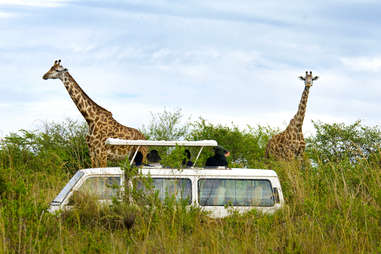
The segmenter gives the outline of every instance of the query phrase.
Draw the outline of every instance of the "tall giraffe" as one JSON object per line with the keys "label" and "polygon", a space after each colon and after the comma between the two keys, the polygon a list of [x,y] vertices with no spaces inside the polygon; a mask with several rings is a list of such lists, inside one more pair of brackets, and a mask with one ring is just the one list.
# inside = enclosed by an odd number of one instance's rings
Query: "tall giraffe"
{"label": "tall giraffe", "polygon": [[306,106],[309,93],[309,90],[313,83],[313,81],[318,79],[318,76],[313,77],[311,70],[309,73],[306,71],[305,77],[301,76],[299,78],[305,82],[305,86],[299,105],[298,110],[296,114],[291,120],[289,124],[286,129],[282,132],[272,137],[269,141],[266,148],[266,156],[268,159],[271,155],[276,159],[281,159],[289,161],[295,158],[303,155],[305,148],[305,143],[302,131],[303,122],[306,110]]}
{"label": "tall giraffe", "polygon": [[[107,167],[107,158],[118,160],[123,158],[130,153],[133,148],[126,146],[110,146],[105,144],[106,138],[137,139],[145,139],[144,135],[136,129],[124,126],[119,123],[112,117],[112,113],[95,103],[81,88],[69,73],[68,70],[61,65],[61,60],[56,60],[51,68],[43,77],[44,80],[51,79],[60,79],[63,83],[74,103],[87,122],[89,128],[89,132],[86,139],[89,149],[92,167]],[[145,158],[146,153],[146,148],[143,147],[140,151],[142,152]]]}

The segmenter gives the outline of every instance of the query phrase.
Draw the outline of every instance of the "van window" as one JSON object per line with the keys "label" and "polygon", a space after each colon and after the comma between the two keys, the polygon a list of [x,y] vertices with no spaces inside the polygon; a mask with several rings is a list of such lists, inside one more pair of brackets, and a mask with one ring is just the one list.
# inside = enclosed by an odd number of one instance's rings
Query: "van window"
{"label": "van window", "polygon": [[75,174],[61,191],[53,201],[53,203],[62,203],[66,197],[70,192],[72,189],[81,178],[84,174],[81,170],[79,172],[78,170]]}
{"label": "van window", "polygon": [[109,200],[115,197],[117,197],[119,190],[121,179],[121,177],[91,177],[86,179],[84,183],[79,187],[78,191],[84,193],[95,196],[99,199],[102,200]]}
{"label": "van window", "polygon": [[273,198],[271,182],[267,180],[251,179],[200,179],[198,182],[199,204],[202,206],[222,206],[226,205],[241,206],[274,206],[274,198]]}
{"label": "van window", "polygon": [[[176,199],[176,201],[187,200],[190,205],[192,198],[192,194],[191,180],[187,178],[152,178],[153,190],[158,192],[160,200],[164,201],[166,197],[170,197],[174,196]],[[137,189],[143,190],[143,184],[139,181],[137,181]]]}

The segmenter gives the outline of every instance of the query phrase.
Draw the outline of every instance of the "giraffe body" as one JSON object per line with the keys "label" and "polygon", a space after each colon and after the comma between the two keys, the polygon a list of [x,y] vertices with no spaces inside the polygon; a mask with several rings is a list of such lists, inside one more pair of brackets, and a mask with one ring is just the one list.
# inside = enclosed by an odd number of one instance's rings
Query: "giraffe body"
{"label": "giraffe body", "polygon": [[[92,167],[107,167],[107,159],[118,160],[125,158],[125,156],[131,154],[133,148],[128,146],[112,146],[104,144],[108,138],[133,139],[145,139],[144,135],[136,129],[124,126],[119,123],[112,117],[112,113],[95,103],[81,88],[70,74],[67,69],[61,66],[60,60],[57,60],[51,68],[43,77],[43,79],[60,79],[63,83],[73,101],[87,122],[89,128],[89,132],[86,138],[87,144],[88,144]],[[140,149],[140,150],[145,158],[147,152],[145,147]]]}
{"label": "giraffe body", "polygon": [[311,70],[309,73],[307,71],[305,77],[300,76],[299,78],[305,81],[305,86],[299,105],[298,110],[296,114],[291,120],[289,124],[286,129],[282,132],[278,134],[273,136],[269,141],[266,148],[266,158],[273,157],[279,160],[284,160],[289,161],[300,156],[303,156],[305,148],[305,143],[302,130],[303,123],[306,110],[306,106],[308,98],[310,88],[314,80],[318,79],[317,75],[313,78]]}

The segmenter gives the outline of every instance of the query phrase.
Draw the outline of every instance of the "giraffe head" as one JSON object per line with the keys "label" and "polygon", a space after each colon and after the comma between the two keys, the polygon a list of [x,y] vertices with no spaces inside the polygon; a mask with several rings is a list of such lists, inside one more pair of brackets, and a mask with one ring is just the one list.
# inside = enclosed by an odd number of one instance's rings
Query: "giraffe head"
{"label": "giraffe head", "polygon": [[314,80],[316,80],[320,77],[317,76],[313,77],[312,72],[311,70],[308,74],[308,71],[306,71],[305,77],[301,76],[299,78],[304,81],[305,81],[305,86],[310,87],[312,86]]}
{"label": "giraffe head", "polygon": [[50,69],[43,77],[44,80],[50,79],[54,79],[61,78],[64,73],[68,71],[68,70],[61,65],[61,60],[55,60],[54,64],[53,65]]}

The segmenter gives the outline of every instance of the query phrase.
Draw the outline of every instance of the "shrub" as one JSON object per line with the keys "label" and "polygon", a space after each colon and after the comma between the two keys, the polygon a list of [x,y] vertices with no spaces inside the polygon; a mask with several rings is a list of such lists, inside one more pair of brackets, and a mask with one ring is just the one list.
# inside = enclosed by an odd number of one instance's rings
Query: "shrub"
{"label": "shrub", "polygon": [[[235,125],[232,127],[220,125],[214,125],[209,123],[204,119],[201,118],[192,125],[192,129],[188,137],[190,140],[197,140],[212,139],[217,141],[219,145],[224,147],[231,152],[231,156],[228,159],[231,165],[237,167],[250,167],[254,168],[258,167],[260,168],[265,165],[265,161],[264,157],[265,153],[265,149],[270,136],[275,131],[268,127],[258,126],[255,128],[249,126],[248,130],[241,130]],[[206,160],[206,158],[212,155],[212,150],[211,148],[208,153],[204,153],[199,165],[203,166]]]}
{"label": "shrub", "polygon": [[335,123],[331,124],[312,121],[316,130],[316,135],[307,139],[307,148],[306,150],[309,156],[316,162],[321,162],[325,163],[330,161],[335,162],[348,159],[352,162],[356,162],[363,158],[368,158],[374,156],[374,154],[379,154],[381,143],[381,130],[377,127],[370,127],[362,125],[360,121],[356,121],[355,123],[347,125],[343,123]]}
{"label": "shrub", "polygon": [[84,122],[80,124],[75,121],[67,120],[66,122],[60,123],[46,123],[41,131],[32,131],[22,130],[18,133],[13,133],[8,136],[1,142],[0,159],[0,166],[4,168],[23,168],[23,170],[40,171],[49,171],[61,168],[72,173],[81,168],[85,168],[90,165],[90,161],[86,141],[87,126]]}
{"label": "shrub", "polygon": [[[357,123],[351,125],[318,123],[316,135],[307,139],[307,158],[313,158],[315,162],[302,168],[296,161],[290,162],[264,161],[263,156],[266,143],[273,129],[260,127],[242,130],[235,126],[213,125],[202,119],[190,127],[183,139],[216,139],[219,143],[232,151],[231,165],[241,164],[252,168],[267,163],[279,174],[286,205],[273,215],[265,215],[254,210],[242,215],[233,212],[231,216],[221,219],[212,219],[199,209],[170,198],[160,201],[157,195],[148,195],[142,191],[125,187],[127,195],[120,201],[115,200],[112,206],[100,207],[89,197],[78,201],[80,206],[62,216],[49,215],[46,211],[49,203],[70,178],[76,169],[85,167],[89,161],[85,142],[86,124],[73,122],[73,127],[66,123],[50,124],[41,132],[25,131],[10,135],[0,144],[0,252],[7,253],[164,253],[196,253],[379,253],[381,249],[380,241],[381,229],[381,178],[378,127],[371,128]],[[183,154],[182,149],[174,148],[173,152],[164,155],[163,162],[176,166]],[[137,168],[128,168],[125,172],[128,179],[139,176]],[[153,183],[147,178],[146,183],[147,189]]]}

